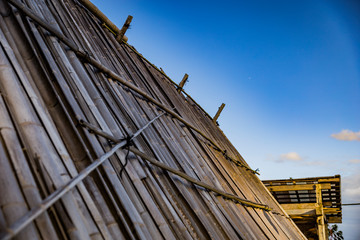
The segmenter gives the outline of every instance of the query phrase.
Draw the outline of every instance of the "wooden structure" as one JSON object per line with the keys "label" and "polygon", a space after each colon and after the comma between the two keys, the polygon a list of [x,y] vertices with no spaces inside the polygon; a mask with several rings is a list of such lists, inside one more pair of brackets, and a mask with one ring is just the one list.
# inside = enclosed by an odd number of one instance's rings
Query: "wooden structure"
{"label": "wooden structure", "polygon": [[88,0],[0,0],[0,224],[0,239],[251,239],[306,239],[301,232],[263,185],[256,175],[204,110],[186,92],[178,93],[179,86],[149,62],[131,46],[125,42],[124,29],[120,30],[113,24]]}
{"label": "wooden structure", "polygon": [[337,176],[309,178],[294,179],[272,180],[262,181],[288,214],[309,239],[318,239],[323,240],[328,239],[328,223],[342,223],[341,200],[340,175],[335,175]]}
{"label": "wooden structure", "polygon": [[217,112],[213,118],[213,121],[216,125],[217,121],[217,120],[225,106],[225,105],[226,104],[222,103]]}

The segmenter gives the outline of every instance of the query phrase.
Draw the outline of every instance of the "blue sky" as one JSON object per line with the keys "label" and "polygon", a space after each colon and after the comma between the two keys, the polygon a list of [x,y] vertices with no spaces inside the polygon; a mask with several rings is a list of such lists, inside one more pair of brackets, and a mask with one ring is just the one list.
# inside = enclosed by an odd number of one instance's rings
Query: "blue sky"
{"label": "blue sky", "polygon": [[[258,0],[252,1],[144,1],[140,0],[124,1],[97,0],[92,2],[97,6],[120,28],[129,14],[133,16],[132,26],[128,31],[129,43],[153,63],[164,70],[175,82],[180,82],[185,72],[189,74],[189,81],[184,88],[210,115],[214,115],[222,102],[227,104],[219,119],[220,127],[253,169],[260,168],[261,179],[271,179],[325,176],[341,174],[343,202],[360,202],[360,2],[351,0],[273,1]],[[359,239],[360,206],[343,207],[343,223],[339,228],[344,231],[345,239]]]}

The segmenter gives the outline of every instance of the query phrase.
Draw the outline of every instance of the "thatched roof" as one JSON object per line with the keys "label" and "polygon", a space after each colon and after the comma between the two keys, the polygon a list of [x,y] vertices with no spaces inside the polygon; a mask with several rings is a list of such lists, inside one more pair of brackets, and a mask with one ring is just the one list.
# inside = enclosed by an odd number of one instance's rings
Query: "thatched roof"
{"label": "thatched roof", "polygon": [[175,239],[209,238],[220,239],[304,239],[302,234],[288,217],[240,155],[208,115],[187,95],[177,91],[177,87],[169,78],[138,54],[134,48],[114,36],[114,29],[107,25],[82,4],[87,1],[66,0],[60,1],[25,0],[26,5],[19,4],[18,0],[0,0],[0,194],[0,235],[2,240],[14,236],[20,239]]}

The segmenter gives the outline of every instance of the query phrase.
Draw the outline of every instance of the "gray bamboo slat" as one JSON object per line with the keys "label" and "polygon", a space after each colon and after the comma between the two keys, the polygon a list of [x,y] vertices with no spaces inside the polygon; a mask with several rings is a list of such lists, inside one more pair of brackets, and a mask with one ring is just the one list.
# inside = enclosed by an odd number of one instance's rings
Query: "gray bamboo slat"
{"label": "gray bamboo slat", "polygon": [[[59,137],[57,133],[54,129],[53,123],[50,122],[46,113],[42,112],[41,104],[36,101],[37,97],[25,80],[25,75],[21,72],[20,67],[17,67],[17,72],[21,79],[24,86],[26,86],[28,93],[30,97],[33,101],[33,103],[36,108],[39,115],[42,116],[41,119],[45,126],[56,147],[58,152],[62,158],[66,165],[72,176],[76,176],[77,172],[71,161],[69,161],[70,158]],[[88,194],[84,186],[81,184],[79,187],[85,200],[86,200],[88,207],[93,211],[91,211],[102,230],[105,238],[109,238],[107,236],[108,234],[104,228],[100,217],[94,204]],[[97,228],[95,227],[89,227],[89,232]],[[92,237],[96,235],[96,233],[91,233]],[[15,66],[17,66],[14,59],[13,64]],[[11,56],[11,52],[8,51],[8,55]],[[89,214],[85,211],[83,211],[84,214]]]}
{"label": "gray bamboo slat", "polygon": [[[20,149],[21,144],[17,138],[16,133],[10,121],[9,117],[3,108],[4,104],[0,98],[0,130],[3,137],[4,144],[8,151],[9,159],[12,162],[14,170],[17,174],[19,180],[19,184],[23,190],[24,196],[30,207],[34,207],[41,202],[41,197],[36,185],[35,181],[31,175],[31,171],[21,148]],[[39,217],[35,223],[39,226],[44,226],[39,228],[39,230],[43,238],[57,239],[54,228],[52,226],[48,215],[46,213]]]}
{"label": "gray bamboo slat", "polygon": [[[1,111],[0,118],[0,127],[4,136],[4,141],[8,149],[9,155],[12,160],[15,169],[17,173],[26,198],[29,203],[29,206],[32,207],[39,203],[41,200],[40,194],[36,187],[35,182],[31,174],[31,171],[28,165],[25,157],[21,148],[21,144],[17,138],[16,133],[14,127],[11,123],[10,117],[4,112],[6,111]],[[51,224],[49,224],[50,221],[48,216],[44,215],[37,220],[37,224],[45,228],[40,228],[41,234],[44,238],[56,239],[56,236],[54,232],[54,229]],[[4,38],[0,30],[0,41],[3,42]],[[1,27],[4,28],[3,23],[1,20]]]}
{"label": "gray bamboo slat", "polygon": [[[136,118],[135,115],[134,117]],[[125,105],[125,102],[124,103]],[[141,114],[140,113],[140,115],[141,115]]]}
{"label": "gray bamboo slat", "polygon": [[[173,233],[176,237],[178,239],[192,239],[190,234],[183,223],[170,203],[168,198],[160,188],[159,186],[153,178],[152,180],[152,175],[151,177],[150,173],[148,178],[143,180],[144,185],[148,189],[154,200],[157,204],[158,206],[161,210],[161,212],[167,220],[167,222],[170,226],[173,231]],[[159,227],[162,228],[164,227]]]}
{"label": "gray bamboo slat", "polygon": [[[78,82],[77,86],[80,87],[79,91],[81,92],[82,96],[86,98],[86,104],[90,104],[92,112],[98,121],[100,121],[101,127],[106,129],[105,130],[109,131],[108,127],[102,118],[100,114],[87,93],[79,81]],[[130,211],[129,216],[132,218],[134,218],[133,223],[138,226],[138,231],[141,232],[147,232],[147,229],[143,228],[144,224],[135,208],[129,206],[134,206],[129,197],[126,201],[126,198],[122,197],[122,199],[127,207],[125,208],[129,210],[133,208],[132,213]],[[112,184],[119,187],[118,190],[123,193],[118,196],[123,196],[124,194],[125,189],[123,188],[118,179],[114,178],[112,179],[116,181]],[[107,164],[107,169],[109,170],[113,168],[108,164],[108,163],[104,163],[105,167]],[[74,75],[74,79],[78,79],[76,75]],[[114,183],[119,182],[116,184]]]}
{"label": "gray bamboo slat", "polygon": [[[109,112],[105,111],[108,109],[104,106],[102,99],[98,96],[96,91],[93,87],[92,85],[87,84],[90,91],[89,90],[87,91],[83,88],[82,87],[80,91],[86,99],[87,104],[90,104],[90,97],[87,95],[88,91],[95,100],[99,100],[100,98],[100,102],[96,107],[98,108],[93,107],[90,109],[103,109],[103,110],[102,114],[96,112],[92,114],[99,117],[96,118],[100,120],[100,116],[111,116]],[[155,238],[158,238],[158,234],[157,236],[153,230],[155,229],[157,229],[150,226],[149,227],[148,229],[152,230],[150,233],[154,232],[153,236],[151,237]],[[73,60],[73,65],[77,66],[81,66],[75,62],[77,60]],[[81,88],[81,82],[77,81],[77,86]],[[111,129],[108,129],[103,123],[102,127],[109,131]],[[137,198],[133,196],[132,198],[134,203],[135,201],[136,203]],[[144,211],[139,211],[143,213],[141,214],[146,217],[146,212]],[[146,224],[150,224],[153,222],[151,221],[146,221],[145,220]],[[87,77],[84,72],[81,72],[83,77]],[[114,126],[113,129],[117,131],[117,127]],[[78,71],[82,71],[80,67],[78,67]],[[109,122],[113,118],[108,118]],[[86,83],[90,83],[88,80],[87,82],[83,82]],[[68,68],[70,68],[70,65],[68,65]],[[113,121],[113,125],[115,124]],[[128,193],[130,193],[129,190]],[[72,57],[74,56],[69,56]]]}
{"label": "gray bamboo slat", "polygon": [[[28,209],[25,201],[23,197],[15,177],[14,172],[10,165],[10,162],[6,155],[4,147],[0,144],[0,162],[1,166],[0,171],[0,183],[2,187],[0,189],[0,202],[1,210],[7,225],[14,223],[19,217],[26,213]],[[35,226],[31,223],[19,236],[18,234],[17,239],[22,239],[26,238],[31,239],[37,239],[37,234]]]}
{"label": "gray bamboo slat", "polygon": [[[47,58],[48,64],[49,62],[51,69],[52,67],[52,73],[56,75],[55,76],[58,82],[62,92],[65,95],[66,99],[74,110],[76,115],[76,118],[82,115],[82,110],[80,110],[80,107],[75,99],[66,82],[63,78],[60,71],[49,53],[49,51],[44,51],[46,52],[43,52]],[[104,152],[95,144],[94,139],[95,137],[91,135],[88,136],[91,136],[87,139],[91,140],[91,138],[93,143],[92,146],[94,150],[95,150],[98,155],[102,155],[100,154]],[[112,201],[115,205],[117,204],[115,200],[111,196],[111,203]],[[107,171],[107,176],[110,176],[110,180],[112,175],[111,173]],[[116,212],[120,213],[119,217],[123,219],[125,218],[122,215],[119,211]],[[40,37],[37,40],[40,44],[42,39]],[[36,29],[32,29],[35,34],[37,33]],[[128,234],[132,231],[129,229],[127,230]],[[117,193],[119,188],[115,188]],[[108,167],[104,169],[106,170],[110,169]],[[128,210],[132,208],[127,209]],[[119,196],[121,195],[120,193]]]}
{"label": "gray bamboo slat", "polygon": [[[161,227],[161,229],[165,229],[162,231],[166,238],[172,237],[171,236],[171,234],[169,235],[170,234],[165,232],[167,231],[168,233],[168,227],[163,223],[165,222],[159,222],[159,224]],[[130,162],[127,168],[127,171],[130,177],[132,177],[132,181],[136,183],[140,181],[140,179],[138,180],[133,178],[135,177],[132,173],[134,170],[129,169],[131,166]],[[142,185],[138,184],[137,188],[139,192],[143,194],[148,194],[142,190],[141,191],[141,186]],[[161,217],[160,219],[158,214],[157,216],[155,211],[155,214],[153,211],[153,214],[156,222],[157,221],[161,220]],[[138,171],[140,170],[139,167],[137,163],[139,162],[135,161],[136,166],[134,166],[135,170]],[[146,177],[143,172],[144,171],[140,171],[140,176],[144,176],[142,178]],[[148,205],[151,204],[151,201],[146,201],[147,206]],[[143,197],[143,199],[149,199],[151,198]],[[153,210],[153,207],[152,208]]]}
{"label": "gray bamboo slat", "polygon": [[[70,181],[65,185],[57,189],[41,203],[42,204],[33,209],[25,215],[17,222],[13,224],[11,230],[15,233],[19,231],[26,226],[31,223],[32,220],[42,213],[54,203],[68,192],[72,190],[78,184],[89,174],[104,162],[120,148],[126,145],[128,140],[122,140],[108,152],[95,161],[78,175]],[[152,120],[143,127],[133,134],[129,140],[130,141],[138,135],[161,115]],[[5,239],[9,239],[6,236]]]}
{"label": "gray bamboo slat", "polygon": [[119,228],[115,218],[114,218],[112,213],[109,211],[111,211],[108,207],[103,196],[96,187],[96,184],[92,178],[89,177],[83,180],[83,181],[88,190],[97,206],[101,206],[99,210],[104,219],[105,225],[113,239],[125,239],[125,237]]}
{"label": "gray bamboo slat", "polygon": [[[129,167],[127,167],[128,169]],[[128,165],[129,166],[129,165]]]}
{"label": "gray bamboo slat", "polygon": [[[44,131],[40,126],[37,119],[34,116],[31,107],[23,95],[23,91],[21,90],[17,79],[13,71],[5,68],[10,64],[6,61],[2,63],[3,72],[1,72],[2,78],[2,88],[11,111],[24,135],[25,140],[27,147],[31,143],[32,147],[28,150],[32,152],[32,156],[37,156],[41,159],[53,159],[56,161],[44,161],[42,162],[51,176],[54,186],[61,186],[64,180],[67,175],[64,168],[59,165],[58,159],[54,153],[48,139],[46,139]],[[73,199],[70,195],[63,198],[68,208],[73,208],[69,213],[80,232],[81,236],[85,239],[88,237],[84,226],[77,212],[77,209]],[[4,52],[0,50],[1,59],[5,60],[4,56]]]}
{"label": "gray bamboo slat", "polygon": [[[93,210],[90,212],[94,213],[97,212]],[[74,139],[72,138],[66,138],[69,139]],[[74,146],[79,146],[75,144]],[[60,123],[62,123],[61,120]],[[113,227],[115,227],[114,224]],[[104,204],[99,204],[102,205]],[[75,147],[74,149],[76,149]]]}

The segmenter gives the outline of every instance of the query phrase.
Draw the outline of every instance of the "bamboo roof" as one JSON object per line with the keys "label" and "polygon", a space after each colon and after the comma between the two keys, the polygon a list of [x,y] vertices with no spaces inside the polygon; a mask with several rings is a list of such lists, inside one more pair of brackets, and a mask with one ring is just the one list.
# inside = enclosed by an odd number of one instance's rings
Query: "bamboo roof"
{"label": "bamboo roof", "polygon": [[45,1],[41,0],[0,0],[0,224],[0,239],[137,239],[306,239],[255,174],[218,127],[200,106],[167,77],[120,37],[118,29],[113,26],[86,0]]}

